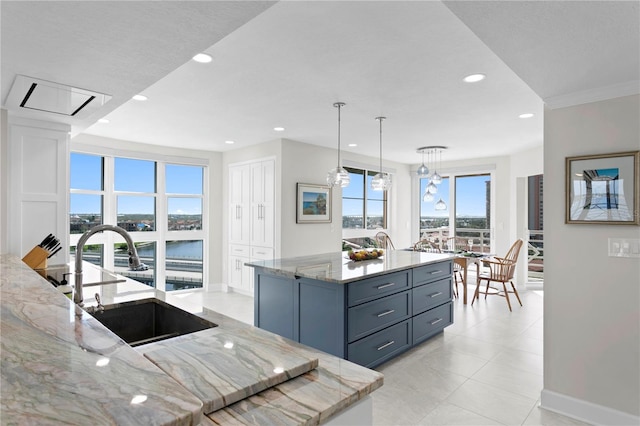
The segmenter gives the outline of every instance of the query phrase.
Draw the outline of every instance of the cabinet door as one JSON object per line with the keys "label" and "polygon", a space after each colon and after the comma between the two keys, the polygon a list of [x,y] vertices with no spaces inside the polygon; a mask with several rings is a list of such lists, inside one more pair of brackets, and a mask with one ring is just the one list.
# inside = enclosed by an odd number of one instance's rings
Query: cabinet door
{"label": "cabinet door", "polygon": [[272,247],[274,243],[275,223],[275,213],[274,209],[275,199],[275,181],[274,160],[268,160],[251,165],[251,236],[250,241],[252,245],[267,247]]}
{"label": "cabinet door", "polygon": [[229,286],[235,289],[243,290],[245,292],[252,292],[253,290],[252,268],[245,266],[245,263],[250,262],[248,257],[229,255]]}
{"label": "cabinet door", "polygon": [[229,198],[230,202],[229,219],[229,241],[233,243],[248,244],[250,240],[250,227],[251,223],[249,198],[250,176],[250,169],[247,164],[242,166],[233,166],[229,168]]}

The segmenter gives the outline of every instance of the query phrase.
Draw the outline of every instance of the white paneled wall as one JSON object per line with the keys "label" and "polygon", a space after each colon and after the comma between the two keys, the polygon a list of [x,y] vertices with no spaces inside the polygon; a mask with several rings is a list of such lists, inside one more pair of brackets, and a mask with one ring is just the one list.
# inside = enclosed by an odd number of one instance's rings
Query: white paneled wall
{"label": "white paneled wall", "polygon": [[7,179],[9,195],[8,216],[8,252],[22,257],[51,232],[61,240],[64,249],[48,261],[52,263],[65,263],[68,249],[67,239],[68,227],[68,196],[69,126],[60,124],[10,117],[8,121],[8,145],[7,149],[8,167]]}

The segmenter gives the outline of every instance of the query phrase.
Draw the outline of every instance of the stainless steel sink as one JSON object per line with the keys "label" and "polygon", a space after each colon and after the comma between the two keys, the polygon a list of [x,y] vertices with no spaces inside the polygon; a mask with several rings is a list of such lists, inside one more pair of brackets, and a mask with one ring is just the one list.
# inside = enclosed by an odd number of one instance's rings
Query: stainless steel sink
{"label": "stainless steel sink", "polygon": [[131,346],[137,346],[203,330],[217,326],[218,325],[183,310],[170,305],[158,299],[152,298],[104,306],[104,311],[98,311],[92,314],[96,319]]}

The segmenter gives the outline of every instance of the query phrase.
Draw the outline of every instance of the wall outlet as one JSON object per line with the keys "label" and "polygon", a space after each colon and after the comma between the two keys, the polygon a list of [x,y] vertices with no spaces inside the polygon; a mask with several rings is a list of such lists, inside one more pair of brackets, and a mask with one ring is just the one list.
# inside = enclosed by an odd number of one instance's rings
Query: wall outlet
{"label": "wall outlet", "polygon": [[640,258],[640,239],[634,238],[608,238],[608,252],[610,257],[627,257]]}

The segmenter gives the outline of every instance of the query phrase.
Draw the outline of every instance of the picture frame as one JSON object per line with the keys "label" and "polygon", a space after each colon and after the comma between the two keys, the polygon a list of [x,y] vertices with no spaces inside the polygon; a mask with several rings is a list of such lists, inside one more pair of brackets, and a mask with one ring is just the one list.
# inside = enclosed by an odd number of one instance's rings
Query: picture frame
{"label": "picture frame", "polygon": [[330,223],[332,219],[331,216],[332,207],[331,203],[332,199],[332,193],[331,188],[327,185],[319,185],[313,184],[297,183],[296,222],[301,224],[324,223]]}
{"label": "picture frame", "polygon": [[640,225],[639,201],[640,197],[640,150],[616,153],[568,157],[565,158],[566,192],[565,224],[600,224],[623,225]]}

